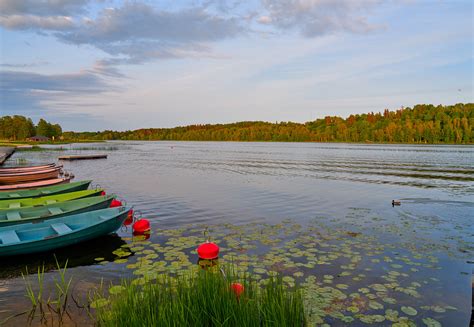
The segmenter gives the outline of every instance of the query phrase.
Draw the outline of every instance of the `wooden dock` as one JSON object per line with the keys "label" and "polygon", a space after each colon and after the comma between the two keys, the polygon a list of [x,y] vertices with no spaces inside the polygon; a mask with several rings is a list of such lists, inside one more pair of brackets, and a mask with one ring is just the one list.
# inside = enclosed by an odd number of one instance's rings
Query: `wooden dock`
{"label": "wooden dock", "polygon": [[0,147],[0,165],[1,165],[15,152],[15,148],[13,147]]}
{"label": "wooden dock", "polygon": [[107,159],[107,155],[105,154],[95,154],[93,155],[72,155],[62,156],[58,157],[58,160],[66,160],[70,161],[79,160],[83,160],[102,159]]}

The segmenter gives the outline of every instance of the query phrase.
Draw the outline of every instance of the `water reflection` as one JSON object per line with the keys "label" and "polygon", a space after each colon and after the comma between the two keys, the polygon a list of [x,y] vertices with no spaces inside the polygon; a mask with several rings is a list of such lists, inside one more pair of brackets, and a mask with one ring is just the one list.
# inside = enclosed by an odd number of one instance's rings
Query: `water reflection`
{"label": "water reflection", "polygon": [[98,263],[96,258],[101,257],[105,260],[113,261],[115,256],[112,252],[119,248],[126,243],[121,237],[116,234],[113,234],[78,244],[58,249],[53,252],[48,252],[32,255],[27,255],[2,258],[2,268],[0,271],[0,278],[9,278],[18,277],[25,272],[25,267],[27,267],[29,272],[33,274],[37,272],[39,267],[44,266],[46,272],[57,269],[56,259],[62,267],[67,259],[67,263],[68,268],[72,268],[82,266],[96,265]]}

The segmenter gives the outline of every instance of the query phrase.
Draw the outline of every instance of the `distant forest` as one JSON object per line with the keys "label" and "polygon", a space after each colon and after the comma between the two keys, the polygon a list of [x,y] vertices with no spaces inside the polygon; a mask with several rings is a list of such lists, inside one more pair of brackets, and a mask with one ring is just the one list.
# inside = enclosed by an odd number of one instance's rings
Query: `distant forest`
{"label": "distant forest", "polygon": [[335,116],[331,116],[304,123],[283,122],[273,123],[257,121],[253,122],[242,122],[227,124],[220,124],[192,125],[183,127],[167,128],[151,128],[120,132],[108,130],[100,132],[65,132],[61,134],[65,140],[172,140],[195,141],[271,141],[294,142],[365,142],[388,143],[456,143],[461,144],[474,143],[474,103],[468,103],[449,106],[417,105],[412,108],[406,108],[393,111],[385,110],[383,112],[351,115],[345,119]]}
{"label": "distant forest", "polygon": [[60,137],[62,134],[62,127],[58,124],[52,124],[41,118],[36,126],[31,119],[23,116],[15,115],[13,116],[4,116],[0,117],[0,140],[22,141],[33,136],[39,135],[51,138],[54,137]]}

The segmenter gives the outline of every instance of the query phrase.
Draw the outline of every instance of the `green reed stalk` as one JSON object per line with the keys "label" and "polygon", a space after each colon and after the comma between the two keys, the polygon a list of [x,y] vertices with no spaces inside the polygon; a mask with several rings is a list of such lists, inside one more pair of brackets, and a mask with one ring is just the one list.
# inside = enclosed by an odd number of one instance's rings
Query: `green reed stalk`
{"label": "green reed stalk", "polygon": [[[268,284],[262,288],[247,275],[238,277],[230,270],[225,277],[219,272],[201,271],[176,277],[164,275],[153,281],[148,281],[142,285],[138,285],[133,281],[124,281],[121,286],[121,291],[106,297],[97,293],[93,303],[96,308],[95,314],[98,326],[189,326],[193,325],[206,326],[304,326],[306,322],[302,296],[299,290],[290,290],[284,286],[281,278],[270,279]],[[239,298],[232,290],[231,283],[237,279],[246,288]]]}

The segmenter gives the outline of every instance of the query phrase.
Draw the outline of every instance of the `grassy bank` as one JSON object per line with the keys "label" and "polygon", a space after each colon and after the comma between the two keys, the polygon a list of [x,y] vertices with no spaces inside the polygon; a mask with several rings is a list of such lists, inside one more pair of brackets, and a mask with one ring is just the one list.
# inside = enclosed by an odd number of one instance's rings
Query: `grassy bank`
{"label": "grassy bank", "polygon": [[172,277],[164,275],[156,280],[142,285],[133,282],[124,282],[120,285],[111,287],[108,296],[97,294],[92,306],[96,308],[96,318],[99,326],[250,326],[306,326],[306,321],[302,296],[298,290],[293,291],[286,288],[280,279],[274,278],[269,280],[266,286],[261,287],[248,276],[238,280],[244,287],[244,291],[239,295],[232,289],[232,280],[237,279],[233,274],[224,277],[220,271],[210,272],[202,270],[196,273],[190,273],[180,277]]}

